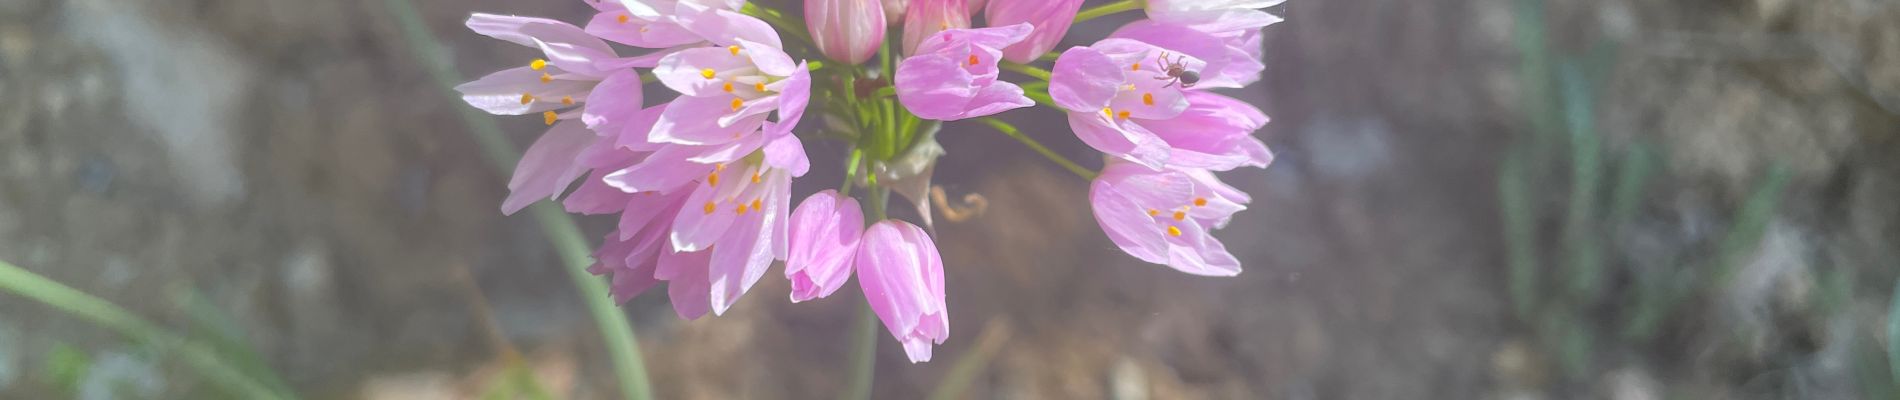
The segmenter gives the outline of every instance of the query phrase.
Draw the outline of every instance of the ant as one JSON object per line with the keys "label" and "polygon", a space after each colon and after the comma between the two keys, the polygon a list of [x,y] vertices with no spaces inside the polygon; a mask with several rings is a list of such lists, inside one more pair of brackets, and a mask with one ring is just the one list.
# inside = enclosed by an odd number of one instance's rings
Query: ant
{"label": "ant", "polygon": [[1169,62],[1167,52],[1163,52],[1155,61],[1157,67],[1165,72],[1165,76],[1154,77],[1158,80],[1170,80],[1170,82],[1162,88],[1172,87],[1176,82],[1180,83],[1182,88],[1190,88],[1197,84],[1200,77],[1198,71],[1188,70],[1183,62],[1185,55],[1177,57]]}

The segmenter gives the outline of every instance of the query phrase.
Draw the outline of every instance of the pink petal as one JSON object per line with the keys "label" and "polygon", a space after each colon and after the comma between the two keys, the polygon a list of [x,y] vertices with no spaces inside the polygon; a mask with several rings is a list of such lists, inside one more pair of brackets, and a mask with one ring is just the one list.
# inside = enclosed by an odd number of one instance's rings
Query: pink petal
{"label": "pink petal", "polygon": [[1097,113],[1108,106],[1117,93],[1124,80],[1123,68],[1100,51],[1089,47],[1072,47],[1059,56],[1053,68],[1048,92],[1057,104],[1073,112]]}
{"label": "pink petal", "polygon": [[978,88],[974,87],[971,74],[960,66],[958,61],[939,56],[926,54],[905,59],[898,67],[895,79],[898,99],[911,113],[925,119],[940,120],[952,119],[963,113],[971,98],[975,96]]}
{"label": "pink petal", "polygon": [[906,8],[903,20],[902,48],[904,55],[920,54],[919,47],[922,42],[938,33],[947,29],[958,29],[970,27],[971,21],[970,12],[964,0],[911,0]]}
{"label": "pink petal", "polygon": [[[704,315],[711,309],[710,284],[708,280],[708,264],[711,251],[685,252],[668,251],[662,253],[658,261],[655,277],[667,280],[670,300],[680,318],[691,320]],[[661,272],[669,272],[663,277]]]}
{"label": "pink petal", "polygon": [[712,247],[733,225],[735,219],[740,216],[737,207],[749,202],[750,198],[742,199],[735,199],[737,193],[733,187],[743,185],[738,179],[727,179],[723,187],[706,183],[696,184],[673,223],[674,230],[671,237],[673,248],[682,251],[698,251]]}
{"label": "pink petal", "polygon": [[1079,0],[995,0],[989,2],[985,14],[991,26],[1004,26],[1022,23],[1028,23],[1034,26],[1033,32],[1020,42],[1009,46],[1003,51],[1008,60],[1020,63],[1030,62],[1051,50],[1069,29],[1082,5],[1083,1]]}
{"label": "pink petal", "polygon": [[970,109],[958,115],[957,119],[963,119],[987,116],[1014,109],[1033,106],[1034,102],[1023,94],[1023,90],[1018,86],[1012,83],[1001,81],[996,81],[983,88],[968,102]]}
{"label": "pink petal", "polygon": [[1151,168],[1159,168],[1167,162],[1169,149],[1165,142],[1138,124],[1127,121],[1117,122],[1098,110],[1097,112],[1068,112],[1069,125],[1078,138],[1091,147],[1110,155],[1123,158]]}
{"label": "pink petal", "polygon": [[712,166],[688,161],[694,150],[689,146],[667,146],[651,154],[644,160],[628,168],[612,172],[603,178],[604,182],[627,193],[648,192],[666,192],[682,188],[693,181],[704,177],[713,170]]}
{"label": "pink petal", "polygon": [[777,82],[778,97],[776,130],[770,132],[776,134],[786,134],[796,127],[809,103],[811,91],[811,79],[806,63],[801,62],[787,79]]}
{"label": "pink petal", "polygon": [[[706,96],[710,97],[731,96],[723,91],[724,83],[736,75],[756,75],[755,68],[751,60],[744,57],[733,56],[726,48],[698,47],[679,51],[668,55],[661,59],[653,71],[656,78],[667,87],[687,96]],[[711,70],[715,72],[714,78],[705,78],[704,70]]]}
{"label": "pink petal", "polygon": [[[702,41],[703,39],[690,31],[670,21],[650,21],[633,17],[627,11],[609,11],[596,14],[583,29],[588,33],[607,40],[632,46],[646,48],[668,48]],[[622,15],[630,16],[625,23],[619,20]]]}
{"label": "pink petal", "polygon": [[708,145],[732,142],[744,135],[757,131],[766,119],[765,114],[758,114],[737,120],[731,126],[722,126],[720,117],[733,113],[731,106],[732,97],[693,97],[683,96],[676,99],[665,109],[649,134],[649,140],[658,143],[669,143],[693,145]]}
{"label": "pink petal", "polygon": [[577,165],[578,155],[597,138],[581,124],[568,121],[562,121],[553,126],[528,148],[517,165],[509,184],[510,194],[503,202],[502,212],[510,215],[541,199],[556,197],[585,171]]}
{"label": "pink petal", "polygon": [[597,85],[587,97],[587,107],[583,108],[582,121],[590,128],[597,128],[607,125],[613,121],[625,121],[632,118],[643,109],[643,100],[640,76],[632,70],[628,69],[609,74]]}
{"label": "pink petal", "polygon": [[810,164],[800,140],[797,136],[788,134],[774,138],[768,142],[764,150],[766,164],[772,167],[785,170],[792,176],[802,176],[808,171]]}
{"label": "pink petal", "polygon": [[800,302],[828,296],[843,286],[851,274],[863,229],[863,217],[859,203],[853,198],[839,195],[835,190],[826,190],[808,197],[790,215],[789,253],[785,265],[785,275],[791,282],[791,301]]}
{"label": "pink petal", "polygon": [[718,46],[722,47],[740,44],[740,39],[761,43],[774,48],[783,48],[779,35],[769,24],[754,17],[723,9],[706,9],[689,1],[682,1],[679,5],[681,22],[688,29]]}
{"label": "pink petal", "polygon": [[[567,107],[558,100],[564,97],[572,97],[577,100],[586,99],[596,82],[577,80],[555,79],[545,83],[541,81],[542,72],[525,66],[495,72],[474,81],[459,85],[454,89],[463,94],[463,100],[474,107],[495,115],[525,115]],[[526,104],[522,102],[523,95],[530,95],[535,99]]]}

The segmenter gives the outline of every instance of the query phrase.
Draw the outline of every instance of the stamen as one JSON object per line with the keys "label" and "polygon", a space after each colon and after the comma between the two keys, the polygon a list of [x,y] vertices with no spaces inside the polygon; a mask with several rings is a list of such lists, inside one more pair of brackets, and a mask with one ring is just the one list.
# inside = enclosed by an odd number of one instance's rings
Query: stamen
{"label": "stamen", "polygon": [[521,98],[521,104],[526,105],[532,103],[534,97],[529,93],[524,92]]}
{"label": "stamen", "polygon": [[719,172],[714,172],[709,174],[707,178],[707,182],[709,186],[717,186],[719,179]]}
{"label": "stamen", "polygon": [[716,210],[716,206],[714,202],[709,201],[704,204],[704,214],[710,214]]}
{"label": "stamen", "polygon": [[751,208],[755,210],[760,210],[762,209],[761,204],[761,200],[755,198],[751,203]]}
{"label": "stamen", "polygon": [[536,71],[543,70],[548,64],[546,60],[542,59],[534,59],[530,64],[531,69]]}
{"label": "stamen", "polygon": [[969,56],[968,60],[968,64],[973,66],[979,64],[979,60],[977,56],[973,54]]}
{"label": "stamen", "polygon": [[540,81],[545,84],[546,83],[550,83],[553,79],[550,74],[544,72],[540,77]]}
{"label": "stamen", "polygon": [[550,126],[554,124],[558,118],[558,114],[553,111],[545,111],[543,114],[545,124]]}
{"label": "stamen", "polygon": [[724,163],[716,163],[715,166],[716,171],[721,172],[723,172],[726,168],[726,164]]}
{"label": "stamen", "polygon": [[1119,113],[1119,118],[1123,120],[1129,119],[1131,114],[1130,111],[1124,110]]}
{"label": "stamen", "polygon": [[761,83],[755,83],[753,88],[757,91],[761,92],[765,92],[766,91],[766,87],[764,83],[760,82]]}
{"label": "stamen", "polygon": [[715,70],[708,68],[700,70],[700,75],[704,78],[709,80],[714,78],[716,74]]}
{"label": "stamen", "polygon": [[1173,219],[1177,221],[1181,221],[1185,219],[1187,213],[1179,211],[1175,211],[1173,215]]}
{"label": "stamen", "polygon": [[739,55],[740,51],[741,51],[741,47],[737,45],[731,45],[727,47],[727,48],[730,53],[735,56]]}
{"label": "stamen", "polygon": [[575,105],[575,100],[570,96],[563,96],[561,102],[564,105]]}
{"label": "stamen", "polygon": [[737,111],[741,109],[744,103],[743,99],[735,97],[731,103],[731,108],[733,111]]}
{"label": "stamen", "polygon": [[736,214],[741,215],[745,214],[747,210],[747,205],[741,202],[735,209]]}
{"label": "stamen", "polygon": [[1151,216],[1155,216],[1159,215],[1160,211],[1161,210],[1155,209],[1149,209],[1147,214]]}
{"label": "stamen", "polygon": [[1133,63],[1131,67],[1131,71],[1139,71],[1141,67],[1141,63],[1139,61],[1134,63]]}
{"label": "stamen", "polygon": [[1113,119],[1114,115],[1113,111],[1109,108],[1105,107],[1103,111],[1106,117]]}
{"label": "stamen", "polygon": [[730,82],[726,82],[723,86],[723,91],[727,92],[728,93],[732,93],[734,90],[734,85]]}
{"label": "stamen", "polygon": [[756,184],[761,182],[761,177],[760,173],[755,171],[751,176],[751,182]]}
{"label": "stamen", "polygon": [[1203,197],[1199,197],[1194,200],[1194,205],[1197,206],[1204,206],[1207,204],[1207,200]]}
{"label": "stamen", "polygon": [[1152,106],[1155,104],[1154,99],[1152,93],[1144,93],[1142,98],[1145,105]]}
{"label": "stamen", "polygon": [[616,18],[618,23],[623,23],[621,24],[627,23],[630,19],[631,18],[627,15],[620,15]]}
{"label": "stamen", "polygon": [[1168,234],[1172,236],[1181,236],[1183,233],[1178,227],[1174,226],[1169,226],[1167,230]]}

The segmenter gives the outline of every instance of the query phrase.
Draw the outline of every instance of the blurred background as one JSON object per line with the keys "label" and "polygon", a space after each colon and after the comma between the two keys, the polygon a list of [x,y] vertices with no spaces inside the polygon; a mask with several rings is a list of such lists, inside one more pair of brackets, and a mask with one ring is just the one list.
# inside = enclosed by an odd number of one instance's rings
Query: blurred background
{"label": "blurred background", "polygon": [[[930,364],[910,364],[881,328],[873,398],[1067,399],[1900,399],[1894,333],[1900,253],[1900,3],[1886,0],[1294,0],[1270,10],[1288,19],[1266,29],[1266,80],[1233,94],[1262,107],[1275,120],[1258,134],[1280,155],[1273,167],[1223,175],[1255,199],[1220,236],[1248,268],[1237,278],[1198,278],[1126,257],[1105,239],[1086,208],[1086,184],[975,121],[950,123],[939,137],[948,151],[935,179],[953,199],[973,192],[989,200],[986,212],[963,222],[938,221],[954,333]],[[578,1],[415,0],[421,24],[406,24],[386,0],[0,0],[0,260],[112,302],[161,329],[243,361],[244,370],[308,398],[613,398],[618,393],[606,347],[554,249],[532,216],[499,214],[507,177],[483,160],[462,102],[446,95],[405,28],[437,36],[464,79],[524,63],[538,53],[470,33],[460,24],[472,12],[535,15],[583,23],[592,10]],[[862,299],[854,288],[820,301],[790,305],[784,280],[768,277],[725,316],[684,322],[653,292],[626,304],[658,399],[830,398],[845,390],[851,323]],[[0,399],[234,398],[162,346],[17,295],[0,291]],[[1051,111],[1025,108],[1002,116],[1072,158],[1099,165]],[[538,117],[484,117],[523,147],[544,129]],[[1067,42],[1086,45],[1139,13],[1123,13],[1080,25]],[[793,189],[801,196],[839,182],[839,165],[814,157],[814,173]],[[587,239],[605,234],[611,218],[580,218]],[[838,154],[838,143],[812,141],[815,157]],[[764,3],[796,15],[796,2]]]}

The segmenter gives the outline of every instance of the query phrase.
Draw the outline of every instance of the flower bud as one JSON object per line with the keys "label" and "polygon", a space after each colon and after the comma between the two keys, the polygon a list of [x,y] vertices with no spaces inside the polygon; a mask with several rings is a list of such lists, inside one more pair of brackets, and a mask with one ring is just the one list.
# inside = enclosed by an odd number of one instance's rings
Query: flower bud
{"label": "flower bud", "polygon": [[884,39],[886,15],[881,0],[806,0],[805,5],[806,22],[813,40],[821,52],[828,58],[850,64],[863,63],[875,55]]}
{"label": "flower bud", "polygon": [[1004,58],[1017,63],[1028,63],[1048,52],[1060,41],[1074,21],[1083,1],[1079,0],[990,0],[984,13],[990,26],[1006,26],[1021,23],[1029,23],[1035,27],[1025,40],[1005,48],[1003,52]]}
{"label": "flower bud", "polygon": [[910,0],[905,13],[903,36],[903,54],[908,55],[913,53],[921,41],[939,32],[950,29],[970,28],[970,16],[966,0]]}
{"label": "flower bud", "polygon": [[857,254],[858,280],[863,292],[872,309],[888,330],[902,345],[911,363],[931,360],[933,344],[942,344],[949,334],[949,324],[943,284],[944,275],[942,260],[934,242],[921,228],[903,221],[887,220],[875,224],[866,230]]}

